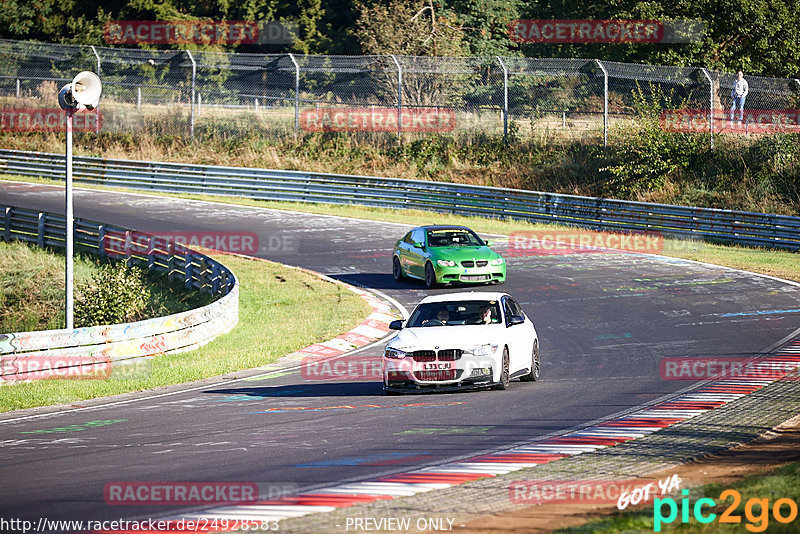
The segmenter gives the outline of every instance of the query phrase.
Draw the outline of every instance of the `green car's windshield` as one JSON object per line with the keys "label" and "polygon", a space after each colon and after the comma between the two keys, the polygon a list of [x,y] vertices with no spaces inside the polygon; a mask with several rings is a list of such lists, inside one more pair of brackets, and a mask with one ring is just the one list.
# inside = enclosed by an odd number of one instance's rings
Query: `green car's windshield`
{"label": "green car's windshield", "polygon": [[433,247],[473,246],[483,246],[484,242],[473,232],[467,229],[436,229],[427,231],[428,241],[428,246]]}
{"label": "green car's windshield", "polygon": [[418,305],[407,322],[406,328],[421,327],[468,325],[495,324],[500,322],[501,318],[499,305],[497,301],[490,301],[483,300],[479,301],[435,302]]}

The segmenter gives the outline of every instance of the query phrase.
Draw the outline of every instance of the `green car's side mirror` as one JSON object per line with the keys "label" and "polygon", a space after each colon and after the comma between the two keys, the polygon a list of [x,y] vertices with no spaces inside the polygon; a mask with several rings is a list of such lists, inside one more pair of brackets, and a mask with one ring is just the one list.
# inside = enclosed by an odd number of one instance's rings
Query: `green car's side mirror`
{"label": "green car's side mirror", "polygon": [[413,244],[413,246],[414,248],[423,249],[425,248],[423,243],[421,243],[417,242]]}
{"label": "green car's side mirror", "polygon": [[493,246],[494,242],[490,240],[486,240],[485,243],[487,247],[489,247]]}

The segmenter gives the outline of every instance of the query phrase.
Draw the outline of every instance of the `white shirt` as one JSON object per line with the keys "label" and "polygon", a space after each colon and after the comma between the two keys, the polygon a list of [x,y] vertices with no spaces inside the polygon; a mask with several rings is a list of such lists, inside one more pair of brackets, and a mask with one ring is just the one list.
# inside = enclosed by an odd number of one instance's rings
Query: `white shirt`
{"label": "white shirt", "polygon": [[734,85],[731,94],[732,97],[744,97],[748,95],[749,89],[749,85],[746,79],[742,78],[741,80],[737,80]]}

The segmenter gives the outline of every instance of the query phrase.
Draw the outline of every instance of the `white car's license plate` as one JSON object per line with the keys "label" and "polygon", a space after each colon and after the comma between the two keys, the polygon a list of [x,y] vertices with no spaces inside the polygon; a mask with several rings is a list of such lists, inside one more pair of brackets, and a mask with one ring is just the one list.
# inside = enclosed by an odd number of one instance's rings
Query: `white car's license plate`
{"label": "white car's license plate", "polygon": [[430,363],[425,363],[421,366],[423,370],[448,370],[452,369],[452,362],[432,362]]}

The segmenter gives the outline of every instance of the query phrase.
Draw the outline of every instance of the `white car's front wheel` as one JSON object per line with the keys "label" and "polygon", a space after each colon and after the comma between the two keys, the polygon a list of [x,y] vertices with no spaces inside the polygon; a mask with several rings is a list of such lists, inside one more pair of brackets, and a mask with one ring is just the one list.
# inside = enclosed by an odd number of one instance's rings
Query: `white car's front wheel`
{"label": "white car's front wheel", "polygon": [[527,374],[520,377],[520,381],[535,381],[539,379],[540,373],[540,363],[539,348],[538,339],[534,341],[532,352],[530,372]]}
{"label": "white car's front wheel", "polygon": [[509,356],[508,349],[509,348],[505,347],[503,352],[500,379],[498,383],[496,384],[495,389],[502,390],[507,390],[509,386],[510,381],[509,364]]}

